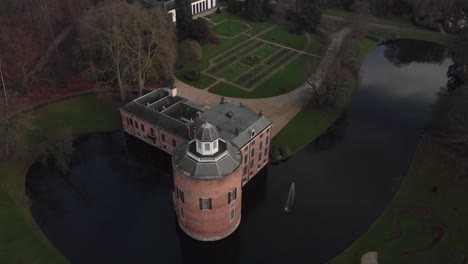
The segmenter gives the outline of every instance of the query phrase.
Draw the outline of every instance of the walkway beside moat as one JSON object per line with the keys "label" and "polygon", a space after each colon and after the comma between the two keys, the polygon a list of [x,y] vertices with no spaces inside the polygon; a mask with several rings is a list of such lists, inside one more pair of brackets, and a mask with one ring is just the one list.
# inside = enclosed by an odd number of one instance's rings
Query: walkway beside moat
{"label": "walkway beside moat", "polygon": [[[273,97],[257,99],[249,99],[225,97],[226,101],[236,104],[242,103],[247,105],[258,112],[262,111],[269,119],[273,121],[273,136],[277,134],[309,101],[311,95],[307,92],[309,86],[305,83],[289,93]],[[200,104],[208,106],[212,106],[220,102],[220,96],[215,94],[210,93],[206,90],[196,88],[177,79],[175,85],[180,96],[188,98]],[[327,70],[333,58],[334,52],[341,47],[344,37],[350,32],[350,28],[344,28],[332,37],[332,41],[324,57],[318,67],[315,74],[318,76],[323,76],[323,72]]]}

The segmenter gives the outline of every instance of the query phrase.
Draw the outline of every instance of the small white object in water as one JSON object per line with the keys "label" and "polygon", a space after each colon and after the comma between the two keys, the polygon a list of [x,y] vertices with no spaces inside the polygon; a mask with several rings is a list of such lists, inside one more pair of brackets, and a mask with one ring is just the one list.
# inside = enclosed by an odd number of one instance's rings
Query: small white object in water
{"label": "small white object in water", "polygon": [[287,212],[289,212],[291,211],[294,204],[295,192],[295,185],[294,181],[291,185],[287,199],[284,210]]}

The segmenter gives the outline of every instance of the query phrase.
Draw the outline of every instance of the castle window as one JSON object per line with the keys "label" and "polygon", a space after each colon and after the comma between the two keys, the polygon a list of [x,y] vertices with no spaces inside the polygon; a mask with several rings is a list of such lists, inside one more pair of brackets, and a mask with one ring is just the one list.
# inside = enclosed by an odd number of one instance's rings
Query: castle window
{"label": "castle window", "polygon": [[129,123],[132,127],[133,125],[133,121],[130,117],[129,119],[129,120],[130,123]]}
{"label": "castle window", "polygon": [[183,220],[185,218],[184,211],[182,207],[180,207],[180,216]]}
{"label": "castle window", "polygon": [[232,208],[230,212],[230,221],[234,220],[235,216],[235,208]]}
{"label": "castle window", "polygon": [[250,168],[252,169],[254,165],[254,160],[252,159],[250,163]]}
{"label": "castle window", "polygon": [[150,132],[151,136],[155,137],[154,136],[154,129],[152,128],[150,128]]}
{"label": "castle window", "polygon": [[244,164],[247,163],[248,158],[248,154],[245,154],[244,159]]}
{"label": "castle window", "polygon": [[182,203],[184,203],[184,192],[178,188],[177,189],[177,196]]}
{"label": "castle window", "polygon": [[145,131],[145,129],[144,124],[140,124],[142,132],[143,131]]}
{"label": "castle window", "polygon": [[212,199],[210,198],[199,198],[199,205],[201,210],[208,210],[212,209]]}
{"label": "castle window", "polygon": [[243,171],[243,175],[246,175],[247,173],[248,167],[246,166],[244,166]]}
{"label": "castle window", "polygon": [[268,144],[269,144],[269,137],[266,137],[265,143]]}
{"label": "castle window", "polygon": [[267,156],[268,152],[268,147],[266,147],[264,153],[265,156]]}
{"label": "castle window", "polygon": [[135,121],[135,128],[139,129],[137,128],[139,128],[139,124],[138,121]]}
{"label": "castle window", "polygon": [[262,150],[263,144],[262,140],[259,145],[259,150]]}
{"label": "castle window", "polygon": [[165,134],[161,133],[161,139],[164,143],[165,141]]}
{"label": "castle window", "polygon": [[255,130],[252,130],[251,134],[251,138],[253,138],[256,134]]}
{"label": "castle window", "polygon": [[228,204],[230,204],[234,201],[236,200],[237,196],[237,190],[236,188],[234,189],[230,192],[228,194]]}
{"label": "castle window", "polygon": [[252,159],[255,153],[255,149],[253,148],[252,147],[251,153],[251,157]]}
{"label": "castle window", "polygon": [[175,139],[172,139],[172,146],[175,147],[177,146],[176,141]]}
{"label": "castle window", "polygon": [[258,160],[259,161],[261,161],[262,157],[262,153],[259,153]]}
{"label": "castle window", "polygon": [[204,144],[205,146],[205,151],[209,151],[210,149],[210,143],[206,143]]}

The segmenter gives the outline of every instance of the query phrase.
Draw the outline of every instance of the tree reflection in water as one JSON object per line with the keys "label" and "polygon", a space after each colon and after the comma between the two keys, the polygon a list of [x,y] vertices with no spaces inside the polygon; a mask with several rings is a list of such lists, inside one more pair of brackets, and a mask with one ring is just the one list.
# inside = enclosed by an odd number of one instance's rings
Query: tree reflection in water
{"label": "tree reflection in water", "polygon": [[398,67],[402,67],[408,64],[416,62],[417,63],[435,63],[439,64],[445,61],[447,57],[448,50],[444,47],[440,45],[436,45],[433,43],[421,41],[421,43],[418,43],[418,47],[416,50],[414,46],[414,41],[406,40],[397,40],[386,43],[386,48],[384,54],[385,58],[394,65]]}

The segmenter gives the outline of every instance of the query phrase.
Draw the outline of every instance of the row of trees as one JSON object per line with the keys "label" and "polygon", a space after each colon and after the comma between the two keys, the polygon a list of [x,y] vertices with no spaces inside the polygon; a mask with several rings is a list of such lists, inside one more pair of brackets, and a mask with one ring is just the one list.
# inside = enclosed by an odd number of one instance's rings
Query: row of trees
{"label": "row of trees", "polygon": [[431,131],[431,135],[442,148],[445,155],[450,160],[452,176],[454,180],[467,179],[468,175],[468,80],[468,48],[468,29],[465,29],[452,44],[454,65],[457,69],[451,71],[456,71],[455,76],[458,80],[456,85],[450,82],[448,88],[442,89],[439,93],[438,99],[434,109]]}

